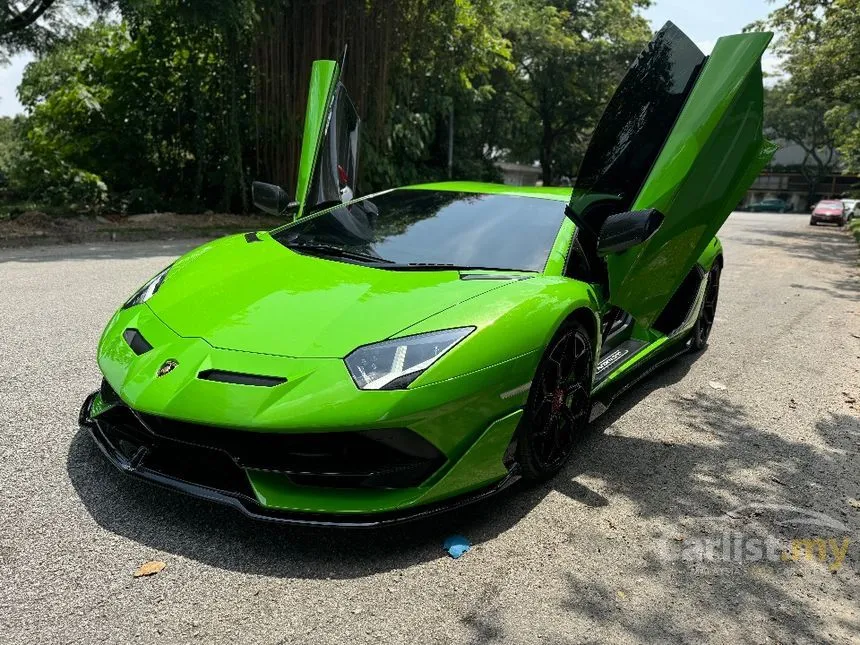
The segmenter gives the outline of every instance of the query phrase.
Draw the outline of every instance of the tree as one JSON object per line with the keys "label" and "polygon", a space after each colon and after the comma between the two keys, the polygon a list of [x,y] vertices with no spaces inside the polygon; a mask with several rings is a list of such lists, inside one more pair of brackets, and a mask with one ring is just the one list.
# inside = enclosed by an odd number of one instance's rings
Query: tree
{"label": "tree", "polygon": [[[291,187],[295,180],[309,72],[315,58],[337,58],[350,46],[343,78],[363,119],[360,188],[365,193],[389,186],[448,178],[498,180],[494,162],[505,150],[513,160],[543,160],[547,185],[561,174],[571,174],[599,112],[649,32],[646,23],[634,10],[647,0],[445,0],[167,0],[56,0],[50,11],[76,6],[110,14],[111,19],[72,29],[51,44],[27,70],[18,94],[29,115],[26,123],[20,176],[29,189],[60,196],[85,183],[97,193],[106,185],[116,205],[125,209],[169,208],[183,210],[211,208],[249,211],[248,185],[253,177]],[[453,168],[448,167],[449,136],[453,132]]]}
{"label": "tree", "polygon": [[810,99],[797,94],[791,80],[782,83],[766,91],[765,98],[765,118],[764,129],[768,136],[797,144],[804,152],[804,157],[799,170],[806,180],[808,188],[807,202],[813,201],[819,182],[832,171],[834,163],[834,139],[831,131],[826,122],[827,105],[822,98],[814,98]]}
{"label": "tree", "polygon": [[[486,159],[480,108],[492,94],[489,73],[506,62],[507,44],[488,17],[498,0],[475,0],[371,3],[336,0],[285,5],[273,0],[203,0],[191,4],[177,0],[127,0],[119,5],[124,23],[97,22],[59,43],[28,68],[18,93],[29,114],[25,152],[33,187],[63,185],[85,171],[104,183],[126,208],[209,208],[249,210],[248,187],[251,177],[293,184],[308,76],[313,58],[338,56],[347,42],[351,48],[344,78],[365,119],[362,187],[367,193],[378,187],[445,177],[447,132],[452,107],[457,117],[457,171],[462,177],[483,178],[495,172]],[[421,29],[428,40],[409,37]]]}
{"label": "tree", "polygon": [[89,13],[87,0],[30,0],[22,1],[4,0],[0,10],[0,64],[6,64],[9,55],[25,51],[40,53],[48,51],[52,46],[71,32],[78,26],[80,15]]}
{"label": "tree", "polygon": [[776,46],[778,52],[787,58],[784,67],[791,77],[792,95],[795,104],[805,102],[825,107],[825,119],[848,170],[860,172],[860,36],[860,0],[789,0],[785,5],[772,13],[767,23],[783,34]]}
{"label": "tree", "polygon": [[510,21],[505,34],[511,41],[515,70],[506,83],[505,90],[518,99],[523,109],[518,112],[520,123],[516,131],[521,138],[512,142],[512,155],[522,161],[529,161],[537,156],[542,166],[544,185],[551,185],[560,174],[572,175],[587,142],[588,134],[628,66],[651,36],[647,21],[635,11],[648,5],[647,0],[615,0],[611,2],[591,2],[587,0],[528,0],[524,2],[508,0],[504,10]]}
{"label": "tree", "polygon": [[0,36],[29,27],[37,20],[53,5],[55,0],[34,0],[29,4],[22,7],[18,7],[19,3],[6,4],[6,6],[0,9]]}
{"label": "tree", "polygon": [[22,137],[21,136],[21,124],[24,118],[20,117],[13,119],[9,117],[0,117],[0,190],[4,189],[9,183],[9,176],[15,163],[15,159],[19,157]]}

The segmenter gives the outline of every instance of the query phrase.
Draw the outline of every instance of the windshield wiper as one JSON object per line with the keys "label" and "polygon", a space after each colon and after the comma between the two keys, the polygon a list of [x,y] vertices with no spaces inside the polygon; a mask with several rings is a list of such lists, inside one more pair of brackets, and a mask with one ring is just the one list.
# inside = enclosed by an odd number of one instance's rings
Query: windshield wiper
{"label": "windshield wiper", "polygon": [[358,260],[380,264],[392,264],[392,261],[375,255],[367,254],[348,250],[338,246],[320,243],[294,242],[286,243],[287,248],[296,249],[302,252],[307,252],[327,256]]}

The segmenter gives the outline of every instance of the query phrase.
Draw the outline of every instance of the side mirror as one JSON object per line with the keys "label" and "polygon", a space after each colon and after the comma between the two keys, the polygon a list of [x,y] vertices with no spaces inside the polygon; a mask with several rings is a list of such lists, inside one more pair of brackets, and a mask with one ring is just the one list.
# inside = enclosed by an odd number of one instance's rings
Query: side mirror
{"label": "side mirror", "polygon": [[282,215],[291,210],[296,210],[299,205],[295,202],[291,202],[288,193],[280,186],[254,181],[252,184],[252,198],[255,206],[267,213],[274,215]]}
{"label": "side mirror", "polygon": [[597,246],[597,253],[601,256],[622,252],[649,239],[657,230],[664,220],[664,215],[654,208],[641,211],[623,212],[611,215],[606,219],[599,232]]}

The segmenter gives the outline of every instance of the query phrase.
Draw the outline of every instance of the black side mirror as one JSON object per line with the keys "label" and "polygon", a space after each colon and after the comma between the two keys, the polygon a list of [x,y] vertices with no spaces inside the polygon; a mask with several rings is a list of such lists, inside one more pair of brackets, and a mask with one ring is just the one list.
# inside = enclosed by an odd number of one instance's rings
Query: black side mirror
{"label": "black side mirror", "polygon": [[664,220],[664,215],[654,208],[649,210],[616,213],[606,219],[600,230],[597,245],[597,252],[601,256],[622,252],[649,239],[657,230]]}
{"label": "black side mirror", "polygon": [[296,210],[299,205],[295,202],[291,202],[288,193],[280,186],[254,181],[252,184],[252,198],[255,206],[267,213],[274,215],[282,215],[291,210]]}

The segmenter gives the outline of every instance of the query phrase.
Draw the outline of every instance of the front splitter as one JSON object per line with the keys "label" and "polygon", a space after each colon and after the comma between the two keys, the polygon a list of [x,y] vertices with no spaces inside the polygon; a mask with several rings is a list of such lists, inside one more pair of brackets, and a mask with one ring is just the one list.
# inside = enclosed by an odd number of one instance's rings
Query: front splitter
{"label": "front splitter", "polygon": [[91,409],[96,393],[92,393],[85,400],[80,412],[79,421],[81,428],[89,431],[95,442],[110,463],[125,473],[153,484],[197,498],[231,507],[252,519],[296,526],[342,528],[376,528],[414,521],[451,511],[480,501],[499,493],[520,479],[516,466],[501,480],[485,488],[435,503],[403,509],[373,513],[352,513],[332,514],[282,510],[263,506],[257,500],[245,495],[219,490],[166,475],[146,467],[142,460],[126,457],[110,440],[103,421],[91,416]]}

